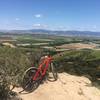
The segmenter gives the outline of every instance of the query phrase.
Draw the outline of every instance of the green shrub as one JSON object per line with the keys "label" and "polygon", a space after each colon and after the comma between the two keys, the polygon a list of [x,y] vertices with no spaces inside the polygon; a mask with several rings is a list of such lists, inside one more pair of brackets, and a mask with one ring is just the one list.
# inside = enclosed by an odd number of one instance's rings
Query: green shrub
{"label": "green shrub", "polygon": [[25,71],[27,69],[32,66],[33,63],[37,64],[39,59],[42,54],[42,51],[40,50],[32,50],[30,54],[30,51],[27,50],[22,48],[15,48],[3,47],[1,48],[0,49],[0,100],[2,97],[2,100],[6,100],[8,99],[5,99],[9,97],[10,87],[11,85],[16,86],[20,86],[21,84],[23,74]]}
{"label": "green shrub", "polygon": [[[100,81],[100,80],[98,80],[100,77],[100,58],[99,54],[100,56],[100,51],[90,50],[73,50],[69,51],[65,51],[67,52],[63,53],[63,56],[59,56],[59,54],[57,57],[57,55],[53,57],[55,58],[57,63],[59,63],[58,65],[58,69],[66,72],[71,74],[80,75],[87,75],[91,77],[89,78],[93,81],[98,81],[96,80]],[[97,54],[98,52],[98,56]],[[100,82],[99,83],[100,85]]]}

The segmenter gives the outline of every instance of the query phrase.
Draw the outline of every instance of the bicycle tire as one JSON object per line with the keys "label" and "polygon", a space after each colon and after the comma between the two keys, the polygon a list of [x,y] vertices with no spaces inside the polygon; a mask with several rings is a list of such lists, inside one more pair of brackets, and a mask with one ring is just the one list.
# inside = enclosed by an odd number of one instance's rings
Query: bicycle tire
{"label": "bicycle tire", "polygon": [[33,78],[36,73],[38,69],[34,67],[30,67],[32,68],[27,69],[24,73],[22,81],[22,87],[24,91],[29,92],[33,92],[37,87],[38,89],[38,87],[40,83],[41,78],[40,80],[40,78],[41,74],[39,72],[39,78],[38,76],[37,80],[33,81]]}
{"label": "bicycle tire", "polygon": [[54,65],[55,64],[51,62],[49,68],[48,72],[49,70],[49,74],[51,72],[53,77],[53,79],[50,79],[48,74],[48,78],[46,78],[50,81],[55,81],[59,78],[58,77],[57,71]]}

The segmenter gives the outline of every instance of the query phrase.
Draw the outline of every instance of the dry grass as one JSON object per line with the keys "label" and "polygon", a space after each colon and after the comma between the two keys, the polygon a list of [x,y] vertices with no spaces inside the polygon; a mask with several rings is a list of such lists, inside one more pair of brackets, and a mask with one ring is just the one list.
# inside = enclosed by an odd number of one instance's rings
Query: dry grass
{"label": "dry grass", "polygon": [[97,46],[93,44],[89,44],[77,43],[72,43],[70,44],[65,44],[60,46],[56,46],[57,49],[93,49]]}

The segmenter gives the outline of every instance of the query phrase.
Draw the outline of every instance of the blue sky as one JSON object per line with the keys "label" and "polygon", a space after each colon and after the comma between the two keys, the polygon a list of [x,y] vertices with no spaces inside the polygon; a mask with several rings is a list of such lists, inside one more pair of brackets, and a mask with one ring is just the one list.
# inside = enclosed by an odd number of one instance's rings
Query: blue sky
{"label": "blue sky", "polygon": [[0,0],[0,29],[10,29],[8,30],[15,29],[36,29],[40,28],[44,29],[61,30],[72,30],[91,31],[100,31],[100,0]]}

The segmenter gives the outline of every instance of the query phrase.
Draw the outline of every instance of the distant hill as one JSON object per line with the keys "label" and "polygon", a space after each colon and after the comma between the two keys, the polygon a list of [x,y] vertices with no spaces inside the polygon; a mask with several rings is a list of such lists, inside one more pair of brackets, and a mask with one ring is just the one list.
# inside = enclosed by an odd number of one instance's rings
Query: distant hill
{"label": "distant hill", "polygon": [[2,33],[15,34],[46,34],[55,35],[68,36],[85,36],[92,37],[90,36],[95,37],[100,37],[100,32],[84,31],[58,31],[52,30],[38,29],[32,29],[30,30],[8,30],[10,31],[6,30],[1,30],[0,32]]}

